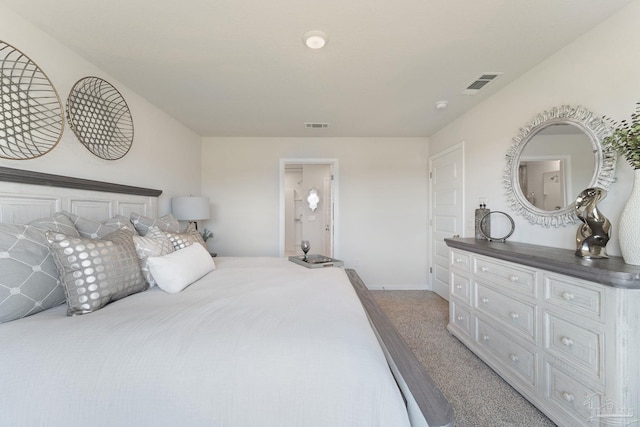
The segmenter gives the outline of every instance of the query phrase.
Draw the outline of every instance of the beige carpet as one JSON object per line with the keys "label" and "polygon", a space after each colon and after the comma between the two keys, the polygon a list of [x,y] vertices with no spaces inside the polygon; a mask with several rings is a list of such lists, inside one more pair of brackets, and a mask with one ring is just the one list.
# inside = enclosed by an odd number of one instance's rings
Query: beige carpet
{"label": "beige carpet", "polygon": [[526,427],[555,425],[446,330],[448,319],[448,302],[431,291],[372,291],[376,301],[398,330],[450,403],[455,414],[456,427],[510,426]]}

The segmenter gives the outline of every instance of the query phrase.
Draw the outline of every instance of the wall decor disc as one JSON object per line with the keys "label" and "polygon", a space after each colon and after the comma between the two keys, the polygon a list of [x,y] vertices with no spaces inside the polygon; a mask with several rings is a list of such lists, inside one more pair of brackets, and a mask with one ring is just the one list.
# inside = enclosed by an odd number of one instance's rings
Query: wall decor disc
{"label": "wall decor disc", "polygon": [[118,90],[109,83],[101,78],[91,76],[78,80],[71,90],[67,102],[67,117],[71,128],[76,136],[85,147],[96,156],[106,160],[114,160],[119,159],[126,155],[132,145],[134,130],[132,117],[124,99]]}
{"label": "wall decor disc", "polygon": [[42,156],[54,148],[60,140],[64,129],[63,107],[57,92],[46,75],[32,60],[19,50],[0,39],[0,158],[19,160],[33,159]]}

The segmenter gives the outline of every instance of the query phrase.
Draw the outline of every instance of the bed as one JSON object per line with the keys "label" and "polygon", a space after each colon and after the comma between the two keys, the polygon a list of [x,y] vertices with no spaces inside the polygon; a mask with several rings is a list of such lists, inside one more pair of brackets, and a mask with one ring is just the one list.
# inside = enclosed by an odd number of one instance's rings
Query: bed
{"label": "bed", "polygon": [[[0,324],[0,424],[15,426],[61,426],[88,424],[99,426],[350,426],[453,426],[453,415],[450,406],[377,305],[355,271],[341,268],[306,269],[283,258],[263,257],[240,258],[220,257],[208,261],[214,266],[201,277],[176,292],[166,292],[160,285],[123,297],[88,314],[69,316],[70,302]],[[0,168],[0,221],[4,223],[26,223],[64,211],[95,220],[141,212],[146,216],[154,216],[159,191]]]}

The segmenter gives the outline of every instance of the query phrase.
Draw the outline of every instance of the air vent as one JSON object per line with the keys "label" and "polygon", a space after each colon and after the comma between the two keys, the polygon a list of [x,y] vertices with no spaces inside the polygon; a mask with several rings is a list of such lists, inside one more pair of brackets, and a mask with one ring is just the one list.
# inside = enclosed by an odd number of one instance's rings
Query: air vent
{"label": "air vent", "polygon": [[329,124],[330,123],[315,123],[305,122],[305,128],[316,129],[321,129],[328,128]]}
{"label": "air vent", "polygon": [[485,86],[503,73],[498,72],[493,73],[485,73],[481,75],[478,79],[473,82],[464,90],[463,90],[462,94],[467,95],[475,95]]}

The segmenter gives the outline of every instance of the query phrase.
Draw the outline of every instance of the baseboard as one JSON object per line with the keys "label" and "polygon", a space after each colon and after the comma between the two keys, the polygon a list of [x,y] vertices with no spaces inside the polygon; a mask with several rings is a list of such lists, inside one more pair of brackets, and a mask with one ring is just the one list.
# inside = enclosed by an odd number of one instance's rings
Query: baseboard
{"label": "baseboard", "polygon": [[415,285],[409,284],[399,284],[387,285],[383,284],[381,285],[367,285],[367,288],[371,290],[433,290],[426,284],[419,284]]}

